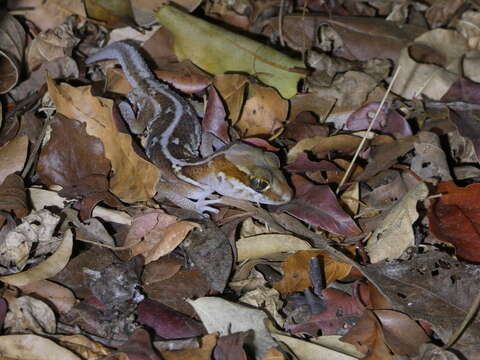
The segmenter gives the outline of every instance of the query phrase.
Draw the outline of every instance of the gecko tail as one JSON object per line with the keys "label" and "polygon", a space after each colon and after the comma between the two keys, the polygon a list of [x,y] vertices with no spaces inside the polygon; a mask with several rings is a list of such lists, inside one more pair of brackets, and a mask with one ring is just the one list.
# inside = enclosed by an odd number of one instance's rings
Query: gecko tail
{"label": "gecko tail", "polygon": [[127,79],[133,87],[139,86],[140,80],[155,79],[155,77],[149,68],[147,64],[136,47],[129,43],[124,41],[118,41],[109,45],[87,58],[85,62],[88,65],[99,61],[110,60],[115,60],[119,63],[127,78]]}

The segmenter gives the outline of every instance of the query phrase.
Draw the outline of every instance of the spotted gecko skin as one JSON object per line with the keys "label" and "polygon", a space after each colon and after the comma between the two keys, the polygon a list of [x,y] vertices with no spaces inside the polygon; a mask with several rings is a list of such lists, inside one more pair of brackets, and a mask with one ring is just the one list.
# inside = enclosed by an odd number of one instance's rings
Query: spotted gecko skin
{"label": "spotted gecko skin", "polygon": [[[162,180],[159,184],[156,199],[167,198],[181,207],[199,212],[219,212],[211,206],[219,201],[205,199],[214,192],[231,197],[267,204],[282,204],[291,200],[292,191],[279,167],[279,161],[275,154],[263,150],[241,142],[235,142],[217,151],[205,158],[200,157],[199,152],[201,141],[201,125],[191,104],[155,77],[136,48],[127,42],[115,42],[88,58],[86,63],[91,64],[98,61],[113,59],[119,63],[133,89],[127,97],[137,108],[137,115],[134,123],[128,123],[135,134],[144,133],[146,137],[145,150],[150,160],[162,169]],[[252,188],[252,177],[268,180],[268,188],[258,191]]]}
{"label": "spotted gecko skin", "polygon": [[[145,145],[145,150],[148,157],[156,164],[156,154],[164,154],[173,165],[184,166],[200,160],[199,151],[201,136],[201,126],[190,103],[156,78],[136,48],[127,42],[115,42],[89,57],[86,62],[87,65],[103,60],[114,59],[119,63],[133,90],[129,95],[129,99],[133,99],[140,117],[147,120],[141,122],[140,127],[146,126],[147,139]],[[141,127],[136,133],[142,132]]]}

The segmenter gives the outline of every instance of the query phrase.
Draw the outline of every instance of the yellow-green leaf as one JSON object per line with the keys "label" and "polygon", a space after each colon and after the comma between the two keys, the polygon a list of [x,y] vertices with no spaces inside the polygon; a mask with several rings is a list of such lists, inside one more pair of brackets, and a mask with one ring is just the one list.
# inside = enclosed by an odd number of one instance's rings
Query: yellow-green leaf
{"label": "yellow-green leaf", "polygon": [[297,81],[305,75],[304,65],[301,61],[293,59],[278,51],[265,45],[212,24],[181,11],[171,6],[164,6],[156,14],[158,21],[173,33],[175,39],[174,43],[175,53],[180,60],[188,59],[207,72],[214,74],[222,74],[228,71],[245,72],[254,75],[264,83],[277,89],[282,96],[286,98],[293,97],[297,92]]}

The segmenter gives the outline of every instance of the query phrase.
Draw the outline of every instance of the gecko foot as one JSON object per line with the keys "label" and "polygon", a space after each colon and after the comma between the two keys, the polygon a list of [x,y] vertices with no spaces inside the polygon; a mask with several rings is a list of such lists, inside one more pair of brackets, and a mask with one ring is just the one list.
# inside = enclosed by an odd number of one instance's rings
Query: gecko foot
{"label": "gecko foot", "polygon": [[204,213],[208,212],[217,214],[219,211],[219,209],[209,206],[210,205],[217,204],[221,203],[221,200],[217,199],[210,200],[202,199],[201,199],[196,201],[195,205],[196,209],[196,211],[204,215],[207,215]]}

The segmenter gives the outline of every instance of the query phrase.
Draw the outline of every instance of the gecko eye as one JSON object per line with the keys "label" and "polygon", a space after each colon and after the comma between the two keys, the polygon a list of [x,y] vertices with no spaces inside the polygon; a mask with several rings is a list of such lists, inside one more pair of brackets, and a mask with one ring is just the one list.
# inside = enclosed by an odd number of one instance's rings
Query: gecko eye
{"label": "gecko eye", "polygon": [[254,190],[258,192],[262,192],[266,190],[270,187],[270,184],[268,180],[262,177],[258,176],[251,176],[250,179],[250,187]]}

